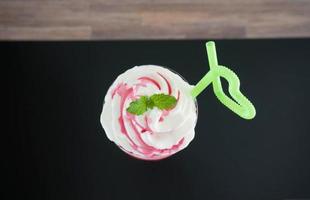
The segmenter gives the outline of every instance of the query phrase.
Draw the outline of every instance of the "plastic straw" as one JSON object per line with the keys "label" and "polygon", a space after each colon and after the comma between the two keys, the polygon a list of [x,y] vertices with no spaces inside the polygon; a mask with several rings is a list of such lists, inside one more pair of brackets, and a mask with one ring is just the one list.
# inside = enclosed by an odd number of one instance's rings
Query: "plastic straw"
{"label": "plastic straw", "polygon": [[[210,70],[194,87],[191,92],[191,95],[195,98],[212,82],[214,92],[219,101],[231,110],[241,117],[245,119],[251,119],[255,117],[256,113],[255,107],[253,105],[240,91],[240,82],[238,77],[233,71],[228,68],[224,66],[218,65],[216,50],[215,43],[212,41],[206,43],[207,53],[209,62]],[[233,99],[232,99],[225,94],[222,88],[221,81],[221,77],[226,79],[228,82],[228,90]]]}

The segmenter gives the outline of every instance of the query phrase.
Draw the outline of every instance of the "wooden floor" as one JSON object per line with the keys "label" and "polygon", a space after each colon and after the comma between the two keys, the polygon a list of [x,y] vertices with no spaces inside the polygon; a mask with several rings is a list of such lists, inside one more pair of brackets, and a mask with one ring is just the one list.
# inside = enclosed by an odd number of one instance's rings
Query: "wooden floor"
{"label": "wooden floor", "polygon": [[104,40],[115,39],[178,39],[209,38],[251,38],[310,37],[310,0],[0,0],[0,40],[41,40],[45,39],[54,40],[87,40],[100,39]]}

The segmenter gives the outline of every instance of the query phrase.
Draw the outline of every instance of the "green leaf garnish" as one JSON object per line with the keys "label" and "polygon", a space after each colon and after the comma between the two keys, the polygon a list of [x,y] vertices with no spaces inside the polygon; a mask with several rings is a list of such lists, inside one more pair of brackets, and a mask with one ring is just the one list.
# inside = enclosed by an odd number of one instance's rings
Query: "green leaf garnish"
{"label": "green leaf garnish", "polygon": [[147,111],[148,107],[149,109],[153,109],[155,107],[156,107],[161,110],[167,109],[171,109],[176,105],[177,101],[175,97],[173,96],[168,95],[161,93],[163,94],[155,94],[150,97],[146,96],[142,96],[138,99],[134,101],[132,101],[127,109],[128,112],[135,115],[140,115]]}
{"label": "green leaf garnish", "polygon": [[147,107],[151,109],[153,109],[154,105],[154,102],[149,98],[148,97],[147,103]]}
{"label": "green leaf garnish", "polygon": [[148,97],[146,96],[141,96],[138,100],[132,101],[127,109],[128,112],[132,114],[139,115],[140,115],[147,111],[147,105]]}
{"label": "green leaf garnish", "polygon": [[164,94],[155,94],[150,97],[150,98],[153,103],[154,103],[154,107],[155,106],[161,110],[166,109],[170,109],[174,107],[176,105],[177,101],[175,97],[173,96],[168,95]]}

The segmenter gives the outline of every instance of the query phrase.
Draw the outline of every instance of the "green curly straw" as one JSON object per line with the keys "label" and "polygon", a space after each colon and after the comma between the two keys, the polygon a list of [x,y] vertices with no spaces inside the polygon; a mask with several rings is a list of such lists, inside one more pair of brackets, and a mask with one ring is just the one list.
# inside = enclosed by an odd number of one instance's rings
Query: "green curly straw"
{"label": "green curly straw", "polygon": [[[218,65],[216,50],[215,43],[212,41],[206,43],[208,58],[210,67],[210,71],[195,85],[190,94],[195,98],[211,83],[213,83],[213,89],[216,96],[222,104],[223,104],[241,117],[245,119],[250,119],[254,118],[256,113],[255,108],[251,102],[240,92],[240,82],[238,76],[231,70],[224,66]],[[232,99],[225,94],[222,88],[220,77],[224,78],[228,81],[229,85],[229,92],[233,99]]]}

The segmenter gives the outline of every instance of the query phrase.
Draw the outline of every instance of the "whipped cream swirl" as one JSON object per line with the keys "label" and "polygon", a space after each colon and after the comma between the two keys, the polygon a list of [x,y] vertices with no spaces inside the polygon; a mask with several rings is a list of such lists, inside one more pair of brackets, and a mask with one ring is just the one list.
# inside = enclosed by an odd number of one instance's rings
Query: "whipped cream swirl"
{"label": "whipped cream swirl", "polygon": [[[178,75],[167,69],[159,66],[151,65],[145,65],[132,68],[118,76],[106,94],[100,121],[106,133],[107,137],[127,153],[137,158],[148,160],[156,160],[165,158],[185,148],[194,137],[195,133],[194,129],[197,121],[197,108],[196,100],[190,96],[190,92],[193,86],[190,85]],[[144,95],[150,96],[154,94],[160,94],[162,93],[172,95],[177,99],[177,104],[172,110],[160,110],[155,107],[151,109],[139,116],[131,114],[126,110],[131,102]]]}

